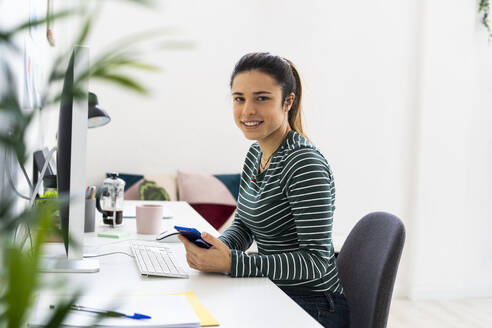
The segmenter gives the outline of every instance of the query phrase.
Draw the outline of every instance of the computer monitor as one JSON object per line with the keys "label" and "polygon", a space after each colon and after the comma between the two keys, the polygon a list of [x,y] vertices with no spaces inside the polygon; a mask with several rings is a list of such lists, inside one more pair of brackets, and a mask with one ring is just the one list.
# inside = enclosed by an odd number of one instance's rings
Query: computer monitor
{"label": "computer monitor", "polygon": [[59,272],[95,272],[99,270],[99,263],[96,259],[83,259],[83,243],[85,208],[86,172],[86,160],[88,117],[88,83],[87,78],[81,78],[82,74],[89,71],[89,48],[77,45],[73,50],[65,75],[59,115],[57,139],[57,186],[60,202],[60,212],[62,234],[65,247],[66,256],[62,257],[44,259],[42,271]]}

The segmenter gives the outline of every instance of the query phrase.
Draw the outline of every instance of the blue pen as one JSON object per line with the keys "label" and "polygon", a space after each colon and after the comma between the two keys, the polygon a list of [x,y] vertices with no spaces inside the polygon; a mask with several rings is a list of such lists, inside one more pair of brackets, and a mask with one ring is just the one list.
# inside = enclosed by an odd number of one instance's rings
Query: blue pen
{"label": "blue pen", "polygon": [[[147,315],[136,313],[132,315],[127,314],[119,312],[92,308],[74,304],[70,308],[71,310],[87,312],[101,314],[105,315],[109,317],[124,317],[132,319],[151,319],[151,317]],[[54,305],[50,305],[50,309],[52,309],[56,307]]]}

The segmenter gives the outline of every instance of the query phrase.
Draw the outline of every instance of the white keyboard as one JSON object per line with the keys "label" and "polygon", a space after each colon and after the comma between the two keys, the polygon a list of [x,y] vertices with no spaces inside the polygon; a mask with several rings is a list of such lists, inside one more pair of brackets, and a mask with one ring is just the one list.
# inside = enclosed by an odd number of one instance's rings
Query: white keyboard
{"label": "white keyboard", "polygon": [[141,241],[131,240],[130,246],[137,263],[138,269],[142,275],[150,275],[172,277],[189,278],[188,274],[178,262],[172,250],[158,243],[149,241]]}

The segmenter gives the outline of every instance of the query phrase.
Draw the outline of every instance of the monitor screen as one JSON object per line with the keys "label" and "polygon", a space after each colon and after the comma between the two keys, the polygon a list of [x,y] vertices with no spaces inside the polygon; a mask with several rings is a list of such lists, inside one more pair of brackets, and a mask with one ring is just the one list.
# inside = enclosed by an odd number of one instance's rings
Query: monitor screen
{"label": "monitor screen", "polygon": [[60,201],[60,213],[62,233],[68,260],[83,259],[82,248],[84,227],[86,176],[86,153],[88,118],[88,82],[86,78],[81,78],[89,68],[88,47],[76,46],[73,51],[65,75],[60,107],[57,140],[57,185]]}

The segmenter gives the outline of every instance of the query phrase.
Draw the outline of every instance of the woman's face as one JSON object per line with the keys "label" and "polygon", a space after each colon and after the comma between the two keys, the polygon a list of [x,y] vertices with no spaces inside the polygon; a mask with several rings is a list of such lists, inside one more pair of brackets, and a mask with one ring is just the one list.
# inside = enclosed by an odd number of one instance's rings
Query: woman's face
{"label": "woman's face", "polygon": [[281,86],[269,75],[257,70],[251,70],[238,73],[234,78],[232,84],[232,92],[235,123],[242,131],[247,139],[260,141],[269,139],[279,133],[283,134],[288,125],[288,111],[293,103],[294,94],[289,95],[284,103],[283,100]]}

